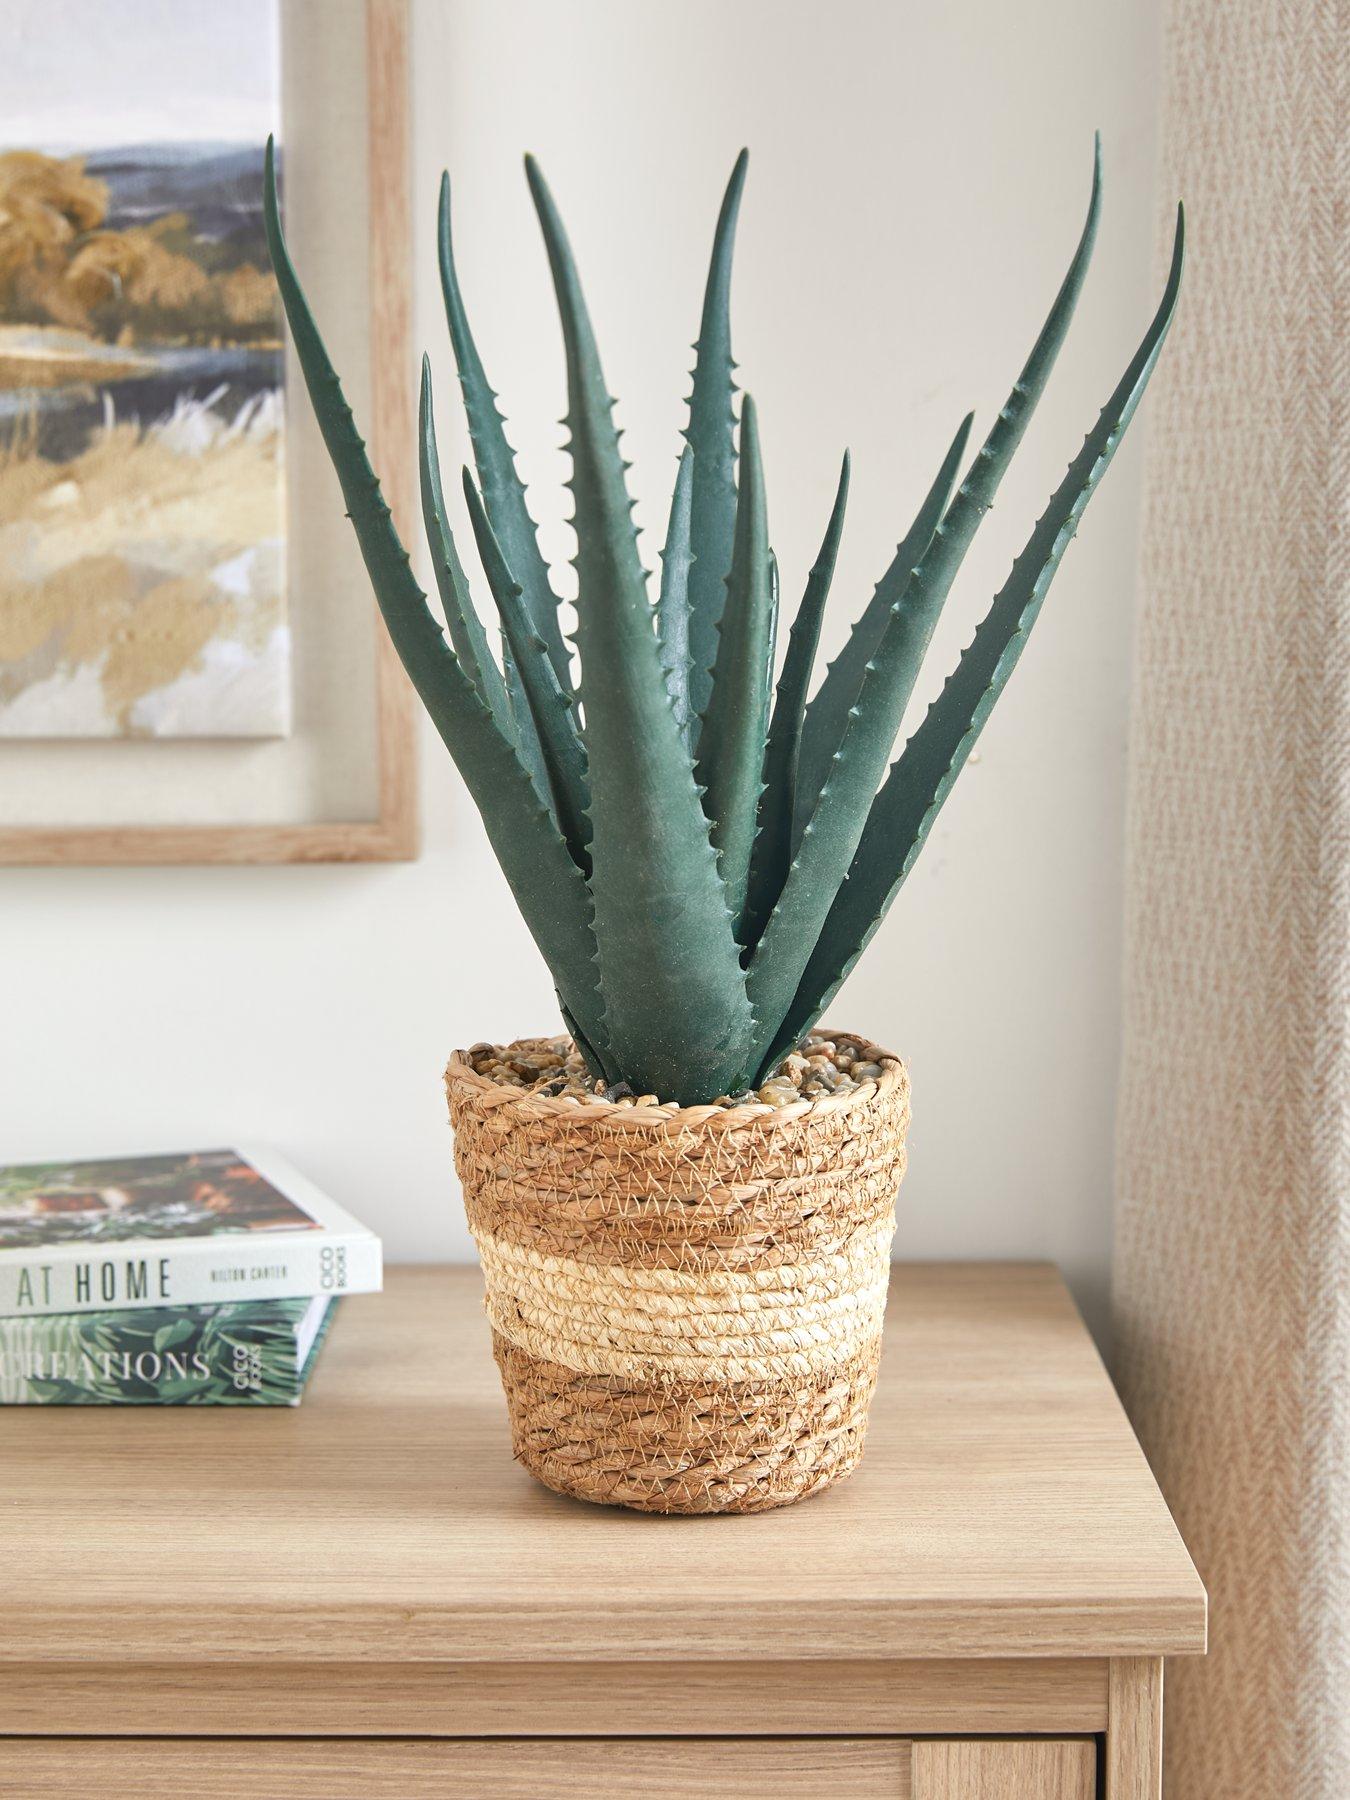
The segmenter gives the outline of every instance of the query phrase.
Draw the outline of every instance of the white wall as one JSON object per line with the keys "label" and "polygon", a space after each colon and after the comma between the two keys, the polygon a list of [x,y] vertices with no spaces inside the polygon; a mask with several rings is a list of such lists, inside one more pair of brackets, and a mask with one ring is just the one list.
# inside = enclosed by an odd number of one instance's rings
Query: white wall
{"label": "white wall", "polygon": [[[734,294],[735,349],[762,411],[773,536],[792,598],[822,530],[841,447],[854,450],[853,500],[829,633],[831,650],[882,569],[963,410],[987,428],[1047,307],[1081,223],[1094,125],[1105,136],[1106,210],[1096,261],[1071,346],[938,634],[930,695],[1127,359],[1148,313],[1152,264],[1155,3],[836,0],[828,7],[769,0],[511,0],[418,0],[413,9],[417,328],[439,371],[444,458],[463,454],[432,258],[436,179],[451,164],[465,284],[484,355],[512,423],[551,555],[563,556],[560,356],[545,269],[518,163],[526,147],[539,153],[570,223],[632,457],[649,564],[660,541],[711,224],[735,150],[752,146]],[[251,1138],[273,1141],[384,1233],[391,1257],[466,1257],[438,1076],[454,1044],[553,1026],[551,990],[447,757],[425,734],[425,854],[407,868],[0,872],[0,1158]],[[1139,442],[1121,455],[1058,582],[1029,653],[910,884],[834,1015],[909,1058],[917,1106],[910,1173],[900,1202],[900,1255],[1057,1257],[1093,1315],[1106,1278],[1118,1001],[1121,815]]]}

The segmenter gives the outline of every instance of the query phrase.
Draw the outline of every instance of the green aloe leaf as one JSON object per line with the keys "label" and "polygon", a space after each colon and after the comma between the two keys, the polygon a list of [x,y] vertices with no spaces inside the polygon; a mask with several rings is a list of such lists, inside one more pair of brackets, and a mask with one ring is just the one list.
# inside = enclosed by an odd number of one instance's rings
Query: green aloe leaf
{"label": "green aloe leaf", "polygon": [[543,642],[534,631],[518,584],[514,581],[469,470],[463,470],[463,487],[479,553],[534,723],[542,752],[555,816],[576,863],[589,874],[587,807],[589,800],[585,753],[577,732],[571,695],[563,692]]}
{"label": "green aloe leaf", "polygon": [[691,540],[694,560],[689,583],[690,709],[696,722],[705,716],[711,698],[714,667],[734,543],[737,507],[733,363],[730,330],[730,288],[735,232],[748,163],[748,151],[740,151],[719,210],[703,303],[685,437],[694,455],[691,502]]}
{"label": "green aloe leaf", "polygon": [[785,1019],[765,1058],[766,1067],[793,1046],[820,1016],[862,954],[903,883],[1020,656],[1057,569],[1147,387],[1175,312],[1184,261],[1184,214],[1179,208],[1171,264],[1160,305],[1131,363],[1074,460],[959,663],[893,767],[874,804],[847,878],[833,905]]}
{"label": "green aloe leaf", "polygon": [[500,731],[510,739],[515,727],[503,681],[476,610],[448,520],[443,493],[434,423],[432,385],[429,360],[424,356],[419,400],[420,480],[424,525],[438,591],[450,637],[460,664],[469,673]]}
{"label": "green aloe leaf", "polygon": [[533,715],[506,633],[502,631],[500,639],[502,671],[511,723],[509,733],[541,799],[549,805],[550,787],[546,762]]}
{"label": "green aloe leaf", "polygon": [[728,902],[740,932],[763,778],[773,661],[773,562],[768,541],[767,516],[755,403],[747,394],[741,413],[739,499],[734,546],[709,708],[699,737],[697,775],[705,791],[704,809],[710,821]]}
{"label": "green aloe leaf", "polygon": [[608,1068],[596,1048],[591,1044],[559,994],[558,1001],[564,1023],[592,1076],[611,1085],[622,1079],[618,1069]]}
{"label": "green aloe leaf", "polygon": [[[551,195],[533,159],[527,159],[527,172],[553,275],[566,351],[578,574],[577,641],[581,656],[584,735],[591,789],[591,881],[608,1057],[631,1084],[689,1103],[715,1098],[748,1055],[752,1023],[732,920],[688,756],[664,682],[653,615],[640,562],[612,408],[572,253]],[[564,996],[593,1044],[589,1023]]]}
{"label": "green aloe leaf", "polygon": [[507,563],[521,587],[522,599],[537,636],[543,640],[561,688],[571,692],[570,660],[560,628],[558,604],[516,466],[495,391],[490,386],[468,321],[454,259],[451,223],[451,194],[448,174],[442,175],[438,221],[439,266],[446,315],[459,374],[474,456],[487,513]]}
{"label": "green aloe leaf", "polygon": [[[828,667],[818,691],[809,704],[802,727],[799,763],[794,789],[794,846],[813,811],[862,686],[868,664],[876,653],[894,608],[906,604],[912,573],[928,547],[946,509],[964,455],[973,418],[972,413],[962,422],[908,532],[898,545],[895,556],[837,658]],[[935,626],[940,604],[913,616],[909,653],[911,689]]]}
{"label": "green aloe leaf", "polygon": [[679,460],[662,560],[662,571],[657,612],[661,663],[676,720],[687,748],[691,748],[694,719],[691,705],[689,632],[690,610],[689,587],[692,564],[690,537],[693,477],[693,452],[687,444]]}
{"label": "green aloe leaf", "polygon": [[1017,382],[906,586],[904,603],[893,606],[856,698],[814,810],[804,826],[781,893],[749,965],[749,993],[758,1023],[757,1061],[778,1036],[837,893],[851,863],[900,726],[917,671],[915,649],[926,637],[983,515],[987,511],[1044,387],[1066,334],[1091,256],[1100,208],[1100,148],[1096,146],[1090,206],[1077,249],[1048,316]]}
{"label": "green aloe leaf", "polygon": [[845,451],[831,516],[790,631],[787,652],[778,682],[765,757],[759,829],[753,852],[745,934],[746,944],[755,945],[782,887],[792,855],[792,823],[798,776],[798,762],[807,695],[823,617],[837,559],[847,501],[851,463]]}
{"label": "green aloe leaf", "polygon": [[596,979],[589,898],[584,880],[516,752],[438,628],[415,577],[287,251],[279,220],[272,145],[269,139],[265,170],[265,225],[272,262],[306,384],[389,634],[416,690],[456,762],[481,813],[493,847],[525,919],[569,1008],[593,1042],[605,1040]]}
{"label": "green aloe leaf", "polygon": [[[546,642],[560,683],[570,692],[570,666],[558,619],[558,605],[538,543],[495,394],[489,384],[467,318],[454,260],[448,175],[443,175],[440,194],[438,246],[443,296],[474,453],[489,513],[512,568],[519,568],[523,598],[540,637]],[[548,766],[522,679],[504,631],[502,635],[502,670],[512,729],[523,761],[542,798],[550,794]]]}
{"label": "green aloe leaf", "polygon": [[773,661],[776,650],[781,604],[781,573],[776,553],[770,548],[769,554],[770,588],[770,621],[767,635],[771,650],[768,668],[766,674],[766,700],[772,685]]}

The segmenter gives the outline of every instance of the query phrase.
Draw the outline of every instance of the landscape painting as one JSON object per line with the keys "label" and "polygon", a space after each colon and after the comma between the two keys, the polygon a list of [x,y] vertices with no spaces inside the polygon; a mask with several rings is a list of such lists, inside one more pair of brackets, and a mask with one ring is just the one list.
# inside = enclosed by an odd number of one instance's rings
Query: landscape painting
{"label": "landscape painting", "polygon": [[290,721],[290,647],[285,598],[282,340],[279,303],[265,247],[261,209],[263,150],[278,109],[278,0],[46,0],[11,0],[0,80],[0,738],[248,738],[286,735]]}

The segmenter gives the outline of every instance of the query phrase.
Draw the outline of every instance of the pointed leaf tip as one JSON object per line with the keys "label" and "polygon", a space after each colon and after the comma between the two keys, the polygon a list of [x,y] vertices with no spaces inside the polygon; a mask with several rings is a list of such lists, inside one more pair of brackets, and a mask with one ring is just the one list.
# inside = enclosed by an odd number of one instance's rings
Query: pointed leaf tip
{"label": "pointed leaf tip", "polygon": [[[724,889],[680,726],[666,686],[604,377],[578,274],[558,211],[532,158],[525,167],[549,260],[564,338],[577,544],[577,634],[583,678],[592,870],[590,883],[601,988],[627,1000],[606,1012],[606,1028],[614,1061],[632,1082],[690,1103],[724,1092],[728,1068],[740,1070],[754,1031]],[[633,805],[634,794],[648,796],[650,804]]]}
{"label": "pointed leaf tip", "polygon": [[1183,266],[1184,222],[1180,215],[1169,275],[1159,306],[1133,358],[1048,506],[960,661],[887,777],[872,806],[864,833],[778,1033],[763,1059],[766,1067],[818,1018],[870,940],[909,870],[1021,653],[1061,559],[1132,418],[1157,361],[1175,309]]}
{"label": "pointed leaf tip", "polygon": [[[717,229],[717,237],[731,236],[735,231],[748,168],[748,150],[744,148],[738,154],[727,182],[720,208]],[[728,276],[729,266],[730,245],[728,242]]]}
{"label": "pointed leaf tip", "polygon": [[523,166],[530,189],[537,203],[541,195],[549,195],[549,190],[541,166],[533,153],[525,152],[523,159]]}
{"label": "pointed leaf tip", "polygon": [[275,223],[277,219],[277,191],[275,169],[275,139],[273,134],[269,133],[266,145],[264,163],[264,214]]}
{"label": "pointed leaf tip", "polygon": [[696,717],[704,717],[711,703],[711,672],[718,655],[719,628],[726,599],[726,584],[731,565],[737,505],[735,428],[732,400],[735,391],[729,309],[735,233],[748,158],[743,150],[736,160],[719,208],[696,342],[696,360],[685,435],[695,454],[691,511],[692,564],[689,582],[689,641],[691,706]]}
{"label": "pointed leaf tip", "polygon": [[[516,748],[437,625],[416,582],[348,406],[289,257],[279,222],[271,146],[265,164],[264,217],[269,249],[305,382],[391,639],[430,716],[461,769],[487,826],[489,837],[529,925],[571,1007],[593,1042],[604,1027],[596,984],[589,900],[582,874],[545,817],[534,786]],[[423,458],[424,480],[432,487],[430,461]]]}
{"label": "pointed leaf tip", "polygon": [[502,553],[520,584],[534,632],[544,640],[560,685],[570,689],[570,666],[558,619],[558,599],[543,555],[495,391],[489,382],[470,327],[455,265],[451,220],[449,173],[443,177],[440,197],[438,258],[443,296],[483,504]]}

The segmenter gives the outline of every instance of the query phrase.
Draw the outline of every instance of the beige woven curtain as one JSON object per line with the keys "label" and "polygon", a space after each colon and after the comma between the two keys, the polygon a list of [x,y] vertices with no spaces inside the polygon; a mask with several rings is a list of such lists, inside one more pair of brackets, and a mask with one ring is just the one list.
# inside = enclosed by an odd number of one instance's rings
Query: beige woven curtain
{"label": "beige woven curtain", "polygon": [[1183,306],[1153,392],[1131,775],[1125,1026],[1114,1276],[1118,1371],[1128,1407],[1212,1597],[1211,1657],[1167,1669],[1168,1800],[1346,1800],[1350,1795],[1350,726],[1350,592],[1346,535],[1350,361],[1346,313],[1350,268],[1345,100],[1350,71],[1348,0],[1173,0],[1167,41],[1161,191],[1187,199],[1192,245]]}

